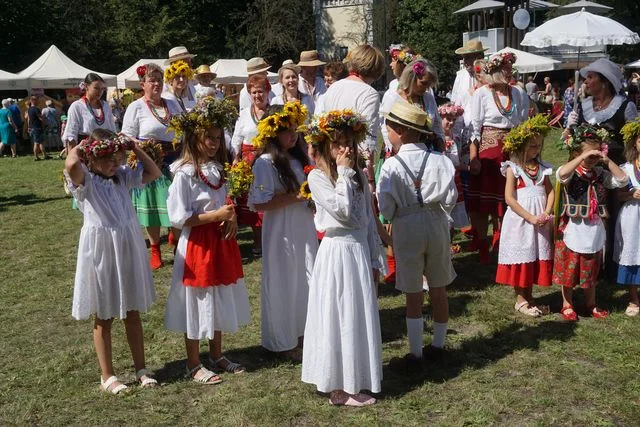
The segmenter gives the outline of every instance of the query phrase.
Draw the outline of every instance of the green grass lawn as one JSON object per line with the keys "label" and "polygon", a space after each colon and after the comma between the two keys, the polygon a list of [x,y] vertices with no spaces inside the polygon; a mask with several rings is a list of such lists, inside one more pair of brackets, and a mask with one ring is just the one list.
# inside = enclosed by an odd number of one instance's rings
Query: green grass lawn
{"label": "green grass lawn", "polygon": [[[60,178],[62,161],[33,162],[32,157],[0,158],[0,284],[0,425],[114,425],[118,424],[167,425],[488,425],[637,425],[640,414],[639,348],[640,320],[625,316],[626,291],[603,284],[598,291],[599,302],[613,313],[606,321],[583,318],[576,324],[564,323],[558,313],[562,301],[557,287],[535,292],[541,303],[550,305],[554,314],[533,320],[514,313],[512,290],[494,283],[495,267],[479,265],[477,254],[458,254],[453,261],[459,277],[450,287],[451,320],[448,341],[450,353],[446,361],[407,378],[385,369],[379,404],[364,409],[334,408],[309,385],[300,382],[300,366],[275,359],[260,348],[260,260],[247,258],[244,266],[252,308],[253,322],[235,335],[226,336],[224,346],[231,358],[244,362],[249,371],[241,375],[223,374],[225,382],[218,386],[200,386],[182,378],[185,354],[182,336],[163,330],[163,313],[171,276],[171,254],[165,243],[163,256],[168,265],[154,273],[158,302],[143,317],[148,365],[165,385],[149,391],[136,388],[121,397],[98,392],[99,372],[91,338],[92,321],[75,321],[70,316],[77,243],[82,219],[62,190]],[[402,295],[382,286],[379,299],[385,366],[390,358],[407,352]],[[121,322],[114,323],[114,361],[117,373],[126,381],[134,381],[133,369]],[[553,142],[556,132],[548,137],[544,158],[556,166],[566,160],[566,153],[558,153]],[[243,254],[251,252],[246,229],[240,235]],[[424,307],[427,320],[426,343],[430,342],[430,306]]]}

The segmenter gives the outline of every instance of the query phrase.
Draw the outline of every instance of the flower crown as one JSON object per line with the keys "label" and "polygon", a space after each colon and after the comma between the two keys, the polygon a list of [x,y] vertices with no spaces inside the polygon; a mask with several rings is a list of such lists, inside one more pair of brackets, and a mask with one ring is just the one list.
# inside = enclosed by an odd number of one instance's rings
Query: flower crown
{"label": "flower crown", "polygon": [[419,54],[413,54],[404,50],[399,50],[401,51],[395,52],[391,55],[398,61],[401,62],[405,65],[407,65],[415,60],[420,59],[423,57]]}
{"label": "flower crown", "polygon": [[147,73],[147,69],[146,65],[142,65],[136,68],[136,73],[139,79],[143,79]]}
{"label": "flower crown", "polygon": [[361,116],[349,108],[344,110],[333,110],[319,116],[315,116],[311,123],[304,127],[305,135],[305,141],[309,144],[318,144],[331,140],[331,133],[337,130],[351,129],[354,132],[356,143],[360,143],[365,138],[367,131],[367,124]]}
{"label": "flower crown", "polygon": [[268,116],[262,119],[257,126],[257,134],[252,141],[253,146],[257,149],[261,149],[265,147],[269,140],[276,137],[278,132],[289,128],[293,126],[299,127],[303,125],[307,117],[307,108],[298,101],[292,101],[284,104],[283,111]]}
{"label": "flower crown", "polygon": [[569,131],[560,144],[560,149],[566,149],[570,151],[577,151],[581,149],[581,143],[588,139],[599,140],[608,145],[610,138],[610,134],[606,129],[594,126],[587,123],[569,129]]}
{"label": "flower crown", "polygon": [[88,138],[82,140],[78,146],[78,150],[82,153],[83,156],[88,157],[99,158],[108,156],[118,152],[123,152],[128,149],[131,149],[134,143],[132,140],[124,136],[117,135],[110,139],[94,140],[93,141]]}
{"label": "flower crown", "polygon": [[631,144],[635,144],[636,139],[640,136],[640,117],[638,117],[633,120],[626,123],[621,129],[620,133],[623,137],[624,145]]}
{"label": "flower crown", "polygon": [[170,82],[174,78],[183,73],[184,73],[186,78],[190,80],[193,78],[193,71],[186,61],[182,60],[179,60],[172,63],[164,72],[164,82]]}
{"label": "flower crown", "polygon": [[505,52],[501,53],[497,53],[490,56],[488,60],[483,64],[483,70],[487,75],[497,70],[502,68],[506,64],[513,65],[517,59],[516,55],[510,52]]}
{"label": "flower crown", "polygon": [[456,118],[461,116],[464,114],[464,110],[461,106],[451,103],[447,103],[438,107],[438,112],[441,117],[454,117]]}
{"label": "flower crown", "polygon": [[548,115],[538,114],[537,115],[523,122],[510,130],[504,139],[503,152],[508,153],[517,152],[526,146],[526,143],[532,138],[538,135],[546,136],[551,129],[548,123]]}
{"label": "flower crown", "polygon": [[209,96],[201,99],[197,106],[193,110],[174,116],[170,119],[170,130],[175,131],[175,141],[187,131],[195,132],[204,131],[212,127],[223,129],[231,129],[238,117],[238,113],[234,103],[229,99],[218,100]]}

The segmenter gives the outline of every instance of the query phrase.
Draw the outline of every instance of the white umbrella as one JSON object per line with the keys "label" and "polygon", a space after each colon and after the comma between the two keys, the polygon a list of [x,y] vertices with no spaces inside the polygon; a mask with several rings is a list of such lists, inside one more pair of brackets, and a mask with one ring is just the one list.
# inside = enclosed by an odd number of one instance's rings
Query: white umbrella
{"label": "white umbrella", "polygon": [[140,89],[140,81],[137,75],[136,71],[139,66],[144,65],[149,63],[153,63],[157,65],[162,69],[166,67],[165,63],[166,59],[140,59],[135,63],[125,70],[117,75],[117,86],[119,89],[130,88]]}
{"label": "white umbrella", "polygon": [[[245,84],[248,78],[246,67],[247,61],[244,59],[220,59],[211,65],[211,71],[216,74],[215,83],[228,84]],[[268,78],[271,83],[277,82],[279,74],[268,71]]]}
{"label": "white umbrella", "polygon": [[[587,12],[583,9],[578,12],[557,17],[546,22],[525,35],[521,43],[525,46],[532,46],[540,48],[562,45],[578,47],[578,63],[577,68],[579,68],[580,52],[580,47],[607,45],[635,44],[640,43],[640,36],[623,25],[612,19]],[[576,87],[576,94],[579,79],[578,71],[576,71],[575,83]]]}
{"label": "white umbrella", "polygon": [[555,64],[560,64],[560,61],[523,51],[507,47],[495,53],[504,53],[509,52],[515,54],[517,59],[514,66],[519,73],[531,73],[547,71],[551,71],[555,69]]}
{"label": "white umbrella", "polygon": [[484,10],[499,9],[505,6],[504,2],[491,0],[479,0],[469,5],[454,12],[454,14],[463,13],[467,13],[479,11]]}
{"label": "white umbrella", "polygon": [[626,65],[625,64],[625,68],[640,68],[640,59]]}
{"label": "white umbrella", "polygon": [[594,13],[604,13],[614,8],[607,6],[601,4],[586,0],[581,0],[567,5],[561,6],[561,9],[568,12],[579,11],[584,8],[586,11]]}

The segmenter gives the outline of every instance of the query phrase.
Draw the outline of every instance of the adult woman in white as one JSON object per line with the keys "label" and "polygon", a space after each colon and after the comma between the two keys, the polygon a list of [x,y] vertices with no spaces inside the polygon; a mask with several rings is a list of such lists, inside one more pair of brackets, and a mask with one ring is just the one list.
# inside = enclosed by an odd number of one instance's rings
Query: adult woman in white
{"label": "adult woman in white", "polygon": [[67,113],[67,123],[62,138],[63,141],[70,144],[69,149],[76,145],[83,139],[87,137],[96,129],[100,128],[109,130],[117,133],[117,131],[112,112],[108,102],[101,99],[106,88],[104,80],[97,73],[88,73],[80,86],[84,93],[82,97],[71,104]]}
{"label": "adult woman in white", "polygon": [[[484,78],[488,84],[477,89],[474,93],[471,105],[471,114],[473,129],[471,137],[470,160],[471,178],[467,197],[468,201],[467,205],[472,225],[477,234],[477,242],[480,253],[480,263],[489,264],[489,243],[486,238],[488,227],[488,217],[502,218],[506,210],[504,195],[506,181],[499,170],[503,158],[502,147],[504,138],[510,129],[526,119],[528,115],[528,97],[522,97],[519,90],[509,85],[512,74],[512,66],[516,59],[515,55],[509,53],[493,54],[484,65]],[[493,244],[496,249],[499,239],[499,230],[494,230]]]}
{"label": "adult woman in white", "polygon": [[151,63],[142,66],[137,69],[144,95],[128,106],[123,119],[122,133],[130,137],[140,140],[154,139],[161,144],[164,153],[163,168],[163,175],[155,180],[146,184],[144,188],[132,191],[132,199],[141,225],[145,226],[149,238],[151,249],[151,267],[155,269],[160,268],[162,264],[160,245],[160,227],[171,227],[168,215],[167,206],[168,189],[171,182],[168,166],[176,159],[179,153],[173,145],[174,131],[168,131],[169,121],[172,116],[180,113],[181,109],[177,102],[162,98],[163,78],[163,70],[155,64]]}
{"label": "adult woman in white", "polygon": [[[241,110],[235,128],[231,143],[234,162],[243,160],[251,166],[256,156],[256,150],[252,143],[253,138],[257,135],[257,124],[264,116],[269,104],[269,96],[271,87],[266,75],[258,74],[252,74],[247,81],[247,87],[251,100],[249,107]],[[261,215],[248,209],[246,196],[236,197],[236,203],[238,207],[238,224],[250,226],[253,231],[253,254],[258,257],[261,253],[261,232],[262,222]]]}
{"label": "adult woman in white", "polygon": [[195,97],[189,89],[189,82],[193,77],[193,71],[188,63],[183,60],[179,60],[172,63],[164,72],[164,80],[168,85],[167,90],[161,95],[166,99],[175,101],[180,107],[182,112],[191,111],[195,105],[197,101]]}
{"label": "adult woman in white", "polygon": [[258,156],[253,165],[254,180],[249,195],[249,206],[253,209],[264,212],[262,232],[262,256],[261,310],[262,346],[270,351],[282,353],[285,358],[301,362],[301,347],[305,326],[309,289],[309,283],[318,246],[313,214],[305,198],[299,196],[300,187],[305,180],[304,168],[310,164],[297,129],[308,118],[304,109],[296,100],[281,106],[270,106],[264,121],[273,123],[274,137],[261,133],[253,140],[258,150]]}
{"label": "adult woman in white", "polygon": [[300,101],[307,109],[309,118],[313,116],[315,107],[313,97],[301,92],[298,87],[300,68],[294,64],[285,64],[278,70],[279,81],[282,86],[283,90],[282,94],[275,97],[272,101],[272,105],[283,105],[288,102],[293,101]]}
{"label": "adult woman in white", "polygon": [[[421,58],[417,58],[408,64],[404,69],[399,79],[398,88],[395,92],[386,91],[380,109],[380,115],[388,113],[395,102],[404,101],[417,106],[428,114],[431,124],[431,129],[433,135],[428,142],[433,147],[438,149],[439,151],[444,152],[444,142],[445,138],[440,117],[438,113],[438,107],[434,96],[430,89],[437,86],[438,79],[436,67],[428,60]],[[386,127],[382,125],[381,130],[386,147],[390,150],[390,144]]]}

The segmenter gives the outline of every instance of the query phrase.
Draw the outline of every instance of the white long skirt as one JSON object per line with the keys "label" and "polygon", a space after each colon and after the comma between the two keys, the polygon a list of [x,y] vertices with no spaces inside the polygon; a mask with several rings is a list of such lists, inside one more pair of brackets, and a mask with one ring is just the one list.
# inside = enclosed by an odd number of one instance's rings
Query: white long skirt
{"label": "white long skirt", "polygon": [[305,331],[302,368],[302,381],[316,385],[318,391],[325,392],[340,390],[353,394],[365,389],[378,394],[382,377],[381,338],[378,308],[372,274],[372,269],[365,229],[356,230],[334,229],[327,231],[319,248],[310,285],[309,300]]}

